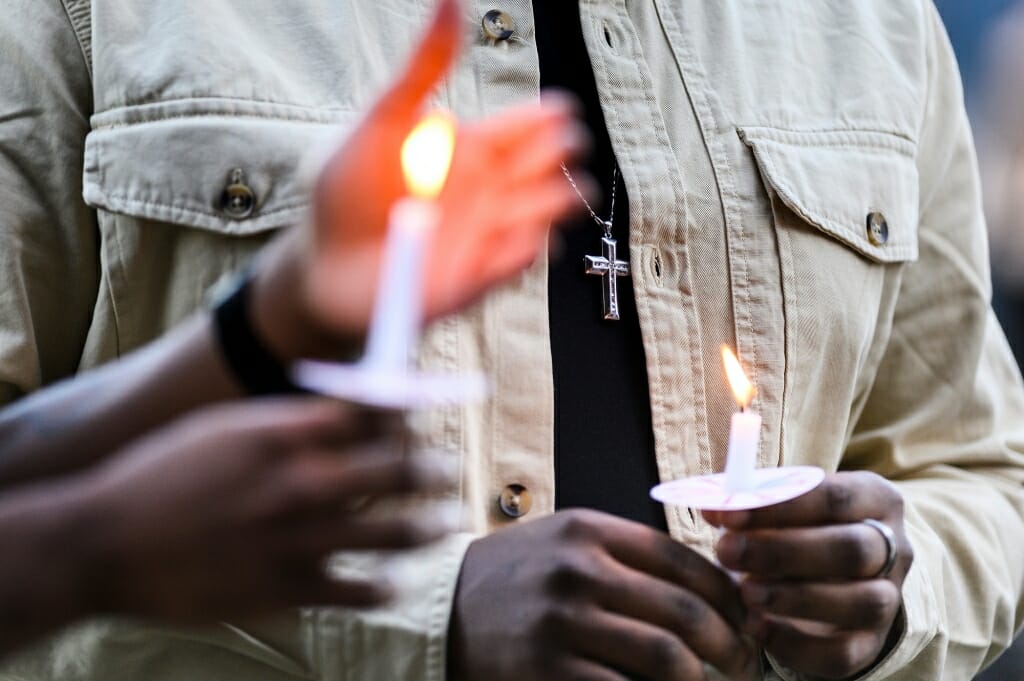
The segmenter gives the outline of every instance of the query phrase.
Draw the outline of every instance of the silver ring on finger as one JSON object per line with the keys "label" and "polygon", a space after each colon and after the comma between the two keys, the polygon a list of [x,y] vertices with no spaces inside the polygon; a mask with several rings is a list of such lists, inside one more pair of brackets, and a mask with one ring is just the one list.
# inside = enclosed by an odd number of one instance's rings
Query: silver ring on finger
{"label": "silver ring on finger", "polygon": [[898,549],[897,540],[894,531],[886,524],[874,519],[864,519],[861,522],[873,528],[879,532],[883,538],[886,544],[886,559],[880,570],[872,577],[876,579],[887,577],[892,571],[898,559]]}

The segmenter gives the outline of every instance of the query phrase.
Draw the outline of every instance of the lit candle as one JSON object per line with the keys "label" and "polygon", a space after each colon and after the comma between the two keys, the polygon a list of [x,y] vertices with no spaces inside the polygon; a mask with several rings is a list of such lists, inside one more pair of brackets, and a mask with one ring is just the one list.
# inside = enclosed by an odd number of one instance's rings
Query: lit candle
{"label": "lit candle", "polygon": [[440,218],[440,213],[435,200],[446,182],[454,149],[455,125],[451,116],[437,111],[425,117],[409,135],[401,148],[401,163],[409,195],[396,202],[390,211],[387,238],[363,364],[365,368],[375,373],[397,377],[406,373],[413,352],[418,345],[423,316],[422,310],[423,268],[426,249]]}
{"label": "lit candle", "polygon": [[755,474],[762,419],[758,414],[746,411],[757,390],[747,377],[737,359],[728,346],[723,345],[721,352],[728,380],[741,410],[732,416],[725,472],[725,490],[730,493],[751,490],[755,485]]}

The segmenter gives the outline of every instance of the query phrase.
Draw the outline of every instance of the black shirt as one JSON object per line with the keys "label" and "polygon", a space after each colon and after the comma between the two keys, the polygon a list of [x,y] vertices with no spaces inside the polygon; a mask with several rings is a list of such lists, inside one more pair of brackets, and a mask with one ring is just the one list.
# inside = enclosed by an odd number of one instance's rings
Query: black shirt
{"label": "black shirt", "polygon": [[[666,530],[663,508],[649,498],[649,488],[658,483],[645,359],[631,278],[619,278],[620,321],[603,320],[602,277],[585,274],[584,255],[601,255],[602,230],[586,212],[553,237],[562,240],[561,256],[552,261],[549,273],[549,308],[554,384],[556,508],[583,507],[597,509]],[[580,101],[595,144],[587,167],[602,189],[604,199],[593,206],[602,221],[608,217],[615,159],[600,106],[591,64],[582,33],[578,5],[575,0],[533,0],[542,87],[557,87],[574,93]],[[621,176],[617,181],[613,236],[618,242],[618,258],[629,261],[629,202]]]}

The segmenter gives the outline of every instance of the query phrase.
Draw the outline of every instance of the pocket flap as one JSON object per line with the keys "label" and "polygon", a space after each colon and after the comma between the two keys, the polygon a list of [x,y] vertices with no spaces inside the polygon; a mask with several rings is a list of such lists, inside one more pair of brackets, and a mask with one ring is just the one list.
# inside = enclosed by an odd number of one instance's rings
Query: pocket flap
{"label": "pocket flap", "polygon": [[184,225],[227,234],[248,235],[301,222],[309,206],[310,186],[302,161],[309,151],[337,139],[337,126],[318,121],[292,120],[254,114],[200,113],[141,115],[136,110],[111,122],[109,113],[98,116],[85,144],[84,199],[90,206],[143,219]]}
{"label": "pocket flap", "polygon": [[[739,128],[740,137],[752,150],[764,181],[783,203],[799,217],[877,262],[899,262],[917,260],[918,174],[914,159],[915,145],[905,138],[886,133],[867,131],[796,132],[763,127]],[[884,219],[884,231],[879,233],[879,223]]]}

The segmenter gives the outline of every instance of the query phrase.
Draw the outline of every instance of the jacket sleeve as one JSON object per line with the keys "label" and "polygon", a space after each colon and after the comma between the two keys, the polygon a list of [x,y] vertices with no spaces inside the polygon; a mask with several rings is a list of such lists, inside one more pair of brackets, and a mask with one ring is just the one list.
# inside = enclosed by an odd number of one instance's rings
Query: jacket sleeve
{"label": "jacket sleeve", "polygon": [[968,679],[997,656],[1022,627],[1024,571],[1024,397],[1020,373],[992,311],[987,241],[975,155],[955,59],[932,1],[927,0],[927,98],[922,117],[918,156],[920,182],[919,261],[906,266],[901,282],[891,336],[842,463],[842,468],[874,470],[895,482],[904,496],[907,528],[916,558],[904,586],[903,634],[895,649],[865,679]]}
{"label": "jacket sleeve", "polygon": [[0,19],[0,243],[0,405],[76,370],[91,318],[98,288],[99,256],[95,214],[81,200],[84,145],[91,102],[91,86],[85,48],[79,40],[68,10],[59,0],[9,0]]}

